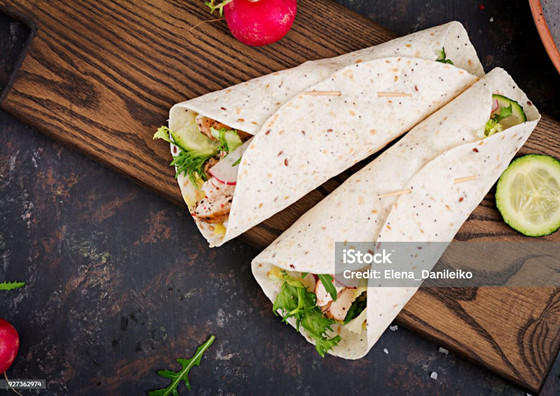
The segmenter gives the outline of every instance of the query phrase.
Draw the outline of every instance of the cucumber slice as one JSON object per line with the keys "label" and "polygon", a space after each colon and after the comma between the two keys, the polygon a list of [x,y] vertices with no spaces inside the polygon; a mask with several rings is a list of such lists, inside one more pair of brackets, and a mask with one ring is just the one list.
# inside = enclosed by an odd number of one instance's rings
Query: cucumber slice
{"label": "cucumber slice", "polygon": [[195,122],[186,125],[176,130],[170,132],[174,141],[182,150],[190,152],[194,155],[201,157],[212,157],[218,153],[219,143],[210,139],[206,136],[198,131],[198,127]]}
{"label": "cucumber slice", "polygon": [[237,148],[243,144],[241,139],[235,130],[226,130],[225,128],[218,130],[211,127],[211,133],[214,138],[219,141],[225,144],[223,148],[225,152],[233,152]]}
{"label": "cucumber slice", "polygon": [[530,154],[518,158],[512,162],[499,179],[496,192],[496,204],[504,220],[510,227],[527,236],[536,237],[551,234],[560,228],[560,163],[557,159],[544,155]]}
{"label": "cucumber slice", "polygon": [[500,122],[504,130],[515,125],[520,124],[526,121],[526,116],[522,107],[517,101],[513,100],[501,95],[493,94],[492,97],[493,99],[498,101],[500,108],[512,106],[512,115],[508,117],[501,119]]}
{"label": "cucumber slice", "polygon": [[229,151],[229,152],[233,152],[234,151],[243,144],[243,143],[236,131],[230,130],[225,133],[225,140],[226,140]]}

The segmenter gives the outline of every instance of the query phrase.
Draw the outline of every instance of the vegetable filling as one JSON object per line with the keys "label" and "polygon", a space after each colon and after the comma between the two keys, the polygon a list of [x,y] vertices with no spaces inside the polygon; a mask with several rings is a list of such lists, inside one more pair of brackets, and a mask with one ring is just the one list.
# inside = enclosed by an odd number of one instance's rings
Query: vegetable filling
{"label": "vegetable filling", "polygon": [[215,120],[191,112],[184,126],[176,130],[171,130],[166,127],[159,128],[153,139],[161,139],[173,145],[173,159],[170,165],[176,167],[176,177],[183,175],[188,178],[189,182],[185,184],[184,198],[192,215],[201,221],[212,225],[216,234],[225,233],[226,226],[233,199],[239,164],[242,156],[252,135],[232,128]]}
{"label": "vegetable filling", "polygon": [[359,333],[364,329],[365,315],[362,319],[358,318],[365,311],[367,299],[366,294],[366,287],[351,288],[343,286],[337,286],[333,276],[324,274],[318,275],[288,272],[277,267],[273,268],[268,274],[269,278],[281,284],[280,291],[276,297],[273,306],[273,310],[276,315],[282,313],[284,323],[290,318],[295,318],[297,331],[303,328],[305,332],[315,343],[317,351],[322,357],[343,339],[340,335],[333,336],[333,326],[337,324],[342,325],[352,332]]}
{"label": "vegetable filling", "polygon": [[486,123],[484,135],[487,137],[491,136],[515,125],[520,124],[526,121],[526,116],[521,105],[517,102],[504,96],[496,94],[492,94],[492,110],[490,118]]}

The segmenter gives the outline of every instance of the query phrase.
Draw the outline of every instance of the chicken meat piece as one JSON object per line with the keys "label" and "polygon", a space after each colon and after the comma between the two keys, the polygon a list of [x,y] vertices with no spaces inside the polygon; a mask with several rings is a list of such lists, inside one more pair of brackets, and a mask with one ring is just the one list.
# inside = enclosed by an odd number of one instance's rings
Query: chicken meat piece
{"label": "chicken meat piece", "polygon": [[339,321],[344,321],[347,315],[349,310],[353,303],[356,298],[356,293],[355,289],[346,288],[340,292],[337,296],[337,300],[332,302],[329,306],[328,310],[325,312],[326,316],[332,319]]}
{"label": "chicken meat piece", "polygon": [[195,119],[199,127],[200,132],[202,133],[212,140],[217,140],[211,133],[211,128],[218,130],[223,129],[221,128],[232,129],[226,125],[207,117],[200,116]]}
{"label": "chicken meat piece", "polygon": [[214,178],[211,178],[203,184],[201,189],[204,193],[206,197],[199,201],[194,211],[193,215],[202,221],[207,223],[214,224],[222,223],[227,220],[231,207],[235,186],[232,186],[221,183]]}
{"label": "chicken meat piece", "polygon": [[[218,140],[211,134],[211,128],[214,128],[215,130],[219,130],[224,128],[228,130],[234,129],[222,123],[207,117],[201,116],[196,117],[196,121],[199,127],[200,132],[208,137],[213,140]],[[252,137],[253,135],[247,133],[242,131],[237,130],[237,134],[243,142]]]}
{"label": "chicken meat piece", "polygon": [[345,318],[356,297],[356,290],[351,288],[341,287],[336,287],[337,295],[336,301],[332,299],[332,298],[320,280],[318,280],[315,287],[316,301],[317,304],[323,313],[330,318],[339,321],[343,321]]}
{"label": "chicken meat piece", "polygon": [[[322,283],[321,280],[317,280],[315,288],[316,299],[316,303],[319,307],[323,307],[326,306],[333,301],[331,296]],[[337,292],[337,295],[345,288],[343,287],[335,287]]]}

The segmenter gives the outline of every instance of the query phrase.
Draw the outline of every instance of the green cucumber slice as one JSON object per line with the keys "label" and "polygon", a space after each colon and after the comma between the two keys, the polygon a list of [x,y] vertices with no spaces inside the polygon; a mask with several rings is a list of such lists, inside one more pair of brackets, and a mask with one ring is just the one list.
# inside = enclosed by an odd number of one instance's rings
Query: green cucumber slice
{"label": "green cucumber slice", "polygon": [[222,144],[224,151],[228,152],[232,152],[243,144],[243,143],[237,132],[234,130],[228,130],[224,128],[218,130],[214,128],[211,128],[211,134],[219,141],[226,144],[224,145]]}
{"label": "green cucumber slice", "polygon": [[225,139],[226,141],[228,146],[229,152],[233,152],[234,151],[243,144],[243,143],[236,131],[230,130],[225,133]]}
{"label": "green cucumber slice", "polygon": [[527,236],[536,237],[551,234],[560,228],[560,162],[554,157],[544,155],[530,154],[518,158],[512,162],[499,179],[496,192],[496,204],[504,220],[510,227]]}
{"label": "green cucumber slice", "polygon": [[526,116],[524,111],[521,105],[517,101],[513,100],[501,95],[493,94],[492,97],[493,99],[498,101],[500,107],[506,107],[512,106],[512,115],[501,120],[500,119],[500,123],[503,127],[505,129],[521,123],[526,122]]}
{"label": "green cucumber slice", "polygon": [[182,150],[187,151],[197,156],[204,157],[212,157],[218,153],[219,143],[212,140],[203,134],[199,132],[198,127],[195,122],[186,125],[176,130],[170,132],[173,139],[177,146],[179,146]]}

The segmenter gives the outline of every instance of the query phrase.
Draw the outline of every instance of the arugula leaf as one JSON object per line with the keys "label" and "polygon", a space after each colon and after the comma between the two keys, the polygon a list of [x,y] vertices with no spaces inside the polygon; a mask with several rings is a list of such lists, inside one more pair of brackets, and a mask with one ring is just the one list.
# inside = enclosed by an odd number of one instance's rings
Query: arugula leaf
{"label": "arugula leaf", "polygon": [[176,168],[176,179],[179,175],[183,174],[188,177],[193,185],[198,188],[199,180],[207,181],[207,176],[204,170],[204,166],[207,161],[214,156],[201,153],[194,151],[188,151],[184,150],[173,141],[170,137],[170,129],[162,125],[154,135],[152,139],[161,139],[177,147],[178,149],[178,154],[174,156],[170,164]]}
{"label": "arugula leaf", "polygon": [[367,305],[367,299],[366,299],[364,294],[361,295],[363,296],[358,297],[353,303],[349,309],[347,314],[344,320],[344,324],[348,323],[355,318],[360,315]]}
{"label": "arugula leaf", "polygon": [[316,349],[322,357],[342,340],[338,335],[332,338],[327,338],[327,333],[332,331],[332,325],[336,322],[324,316],[320,309],[316,304],[316,297],[314,293],[307,291],[305,287],[302,283],[288,275],[284,270],[278,275],[274,274],[272,277],[282,282],[281,291],[276,297],[273,306],[273,311],[275,315],[279,315],[278,311],[283,312],[283,322],[287,322],[288,318],[293,317],[296,321],[296,327],[299,331],[300,327],[303,327],[309,337],[315,341]]}
{"label": "arugula leaf", "polygon": [[436,60],[437,62],[449,64],[454,65],[454,64],[451,60],[446,58],[446,53],[444,47],[442,47],[438,54],[438,58]]}
{"label": "arugula leaf", "polygon": [[0,291],[4,291],[17,289],[22,287],[26,285],[26,283],[24,282],[1,282],[0,285]]}
{"label": "arugula leaf", "polygon": [[328,293],[330,294],[333,301],[337,301],[337,292],[336,288],[333,283],[333,278],[331,275],[323,274],[319,274],[318,277]]}
{"label": "arugula leaf", "polygon": [[301,278],[305,278],[308,274],[308,272],[302,272],[301,274]]}
{"label": "arugula leaf", "polygon": [[182,367],[181,371],[176,372],[169,370],[161,370],[157,372],[158,375],[164,378],[172,380],[171,384],[167,387],[163,389],[149,391],[148,396],[166,396],[170,395],[177,396],[179,395],[177,388],[182,380],[189,391],[191,388],[188,376],[189,372],[192,367],[200,365],[201,359],[205,351],[211,346],[215,339],[215,335],[211,335],[206,342],[199,346],[195,354],[189,359],[175,359]]}
{"label": "arugula leaf", "polygon": [[511,102],[508,107],[500,107],[500,112],[492,115],[488,122],[486,123],[485,128],[485,136],[488,137],[496,133],[503,131],[503,127],[500,123],[502,119],[509,117],[514,113]]}

